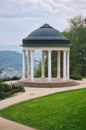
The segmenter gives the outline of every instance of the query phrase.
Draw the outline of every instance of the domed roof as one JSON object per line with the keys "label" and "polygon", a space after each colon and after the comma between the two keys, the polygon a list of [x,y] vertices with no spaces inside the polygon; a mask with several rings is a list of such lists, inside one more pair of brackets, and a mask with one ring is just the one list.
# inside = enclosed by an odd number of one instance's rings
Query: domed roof
{"label": "domed roof", "polygon": [[24,38],[29,40],[32,39],[37,39],[41,40],[42,39],[44,40],[47,39],[45,40],[49,39],[47,40],[52,39],[63,39],[61,40],[66,39],[61,32],[60,32],[49,25],[48,24],[44,24],[44,25],[32,32],[27,36],[29,37]]}
{"label": "domed roof", "polygon": [[63,34],[49,25],[48,24],[44,24],[44,25],[32,32],[24,39],[23,40],[23,46],[70,46],[70,42],[66,37],[65,38]]}

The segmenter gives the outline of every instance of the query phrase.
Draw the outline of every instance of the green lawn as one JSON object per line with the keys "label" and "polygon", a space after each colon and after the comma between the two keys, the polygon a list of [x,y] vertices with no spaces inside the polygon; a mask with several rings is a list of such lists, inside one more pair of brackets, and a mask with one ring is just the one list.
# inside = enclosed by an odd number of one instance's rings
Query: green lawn
{"label": "green lawn", "polygon": [[33,127],[39,130],[86,130],[86,89],[79,89],[81,90],[76,90],[72,91],[62,92],[39,98],[24,102],[7,108],[0,111],[0,114],[1,116],[9,119],[23,124],[29,126]]}

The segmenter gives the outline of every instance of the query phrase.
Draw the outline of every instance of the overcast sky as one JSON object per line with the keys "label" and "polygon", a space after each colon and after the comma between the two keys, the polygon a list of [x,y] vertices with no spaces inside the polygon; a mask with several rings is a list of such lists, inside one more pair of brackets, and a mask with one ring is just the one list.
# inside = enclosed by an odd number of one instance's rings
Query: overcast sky
{"label": "overcast sky", "polygon": [[62,31],[67,28],[68,28],[69,24],[68,23],[68,19],[79,15],[86,16],[86,0],[0,0],[0,45],[19,45],[22,43],[22,39],[26,37],[30,32],[39,27],[45,23],[47,23],[49,24],[60,31]]}

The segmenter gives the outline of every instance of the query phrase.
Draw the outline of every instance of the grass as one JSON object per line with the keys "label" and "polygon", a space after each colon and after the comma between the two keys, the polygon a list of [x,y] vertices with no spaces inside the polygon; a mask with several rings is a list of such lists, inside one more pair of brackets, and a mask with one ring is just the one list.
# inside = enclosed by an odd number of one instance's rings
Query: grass
{"label": "grass", "polygon": [[75,90],[64,92],[62,92],[39,98],[35,99],[20,103],[10,107],[6,108],[2,110],[0,110],[0,116],[4,117],[17,122],[21,123],[25,125],[30,126],[39,130],[85,130],[86,128],[86,89],[81,89],[79,90]]}

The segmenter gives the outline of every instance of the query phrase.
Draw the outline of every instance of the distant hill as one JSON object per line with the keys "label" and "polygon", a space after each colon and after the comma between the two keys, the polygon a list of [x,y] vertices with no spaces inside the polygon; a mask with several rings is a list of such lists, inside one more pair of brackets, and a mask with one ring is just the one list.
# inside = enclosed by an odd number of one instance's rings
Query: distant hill
{"label": "distant hill", "polygon": [[[22,54],[15,51],[0,51],[0,65],[3,71],[3,75],[2,73],[3,77],[5,77],[10,76],[8,77],[15,76],[16,75],[20,77],[22,74]],[[39,62],[35,61],[35,72],[38,66]]]}
{"label": "distant hill", "polygon": [[13,51],[0,51],[0,65],[4,68],[2,69],[6,69],[6,67],[10,67],[18,69],[22,66],[22,55],[20,53]]}

